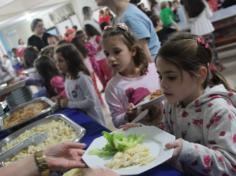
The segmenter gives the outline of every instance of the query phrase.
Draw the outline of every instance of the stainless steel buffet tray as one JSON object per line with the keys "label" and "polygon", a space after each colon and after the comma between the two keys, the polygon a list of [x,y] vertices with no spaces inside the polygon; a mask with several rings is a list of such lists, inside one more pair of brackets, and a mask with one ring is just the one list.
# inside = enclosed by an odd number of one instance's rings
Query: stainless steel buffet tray
{"label": "stainless steel buffet tray", "polygon": [[[37,98],[25,103],[18,106],[14,109],[8,113],[0,117],[0,122],[1,126],[0,127],[0,131],[7,130],[5,131],[11,132],[11,130],[18,129],[34,121],[51,114],[55,111],[56,107],[56,104],[49,99],[45,97],[39,97],[41,98]],[[38,102],[42,102],[47,104],[49,106],[43,110],[38,114],[34,116],[24,120],[19,123],[9,127],[7,127],[4,125],[4,121],[8,118],[10,118],[12,114],[16,112],[21,110],[22,108],[26,107],[31,104],[35,103]]]}
{"label": "stainless steel buffet tray", "polygon": [[[2,140],[0,142],[0,153],[4,153],[3,149],[5,145],[13,140],[17,139],[17,137],[18,137],[26,131],[32,129],[32,128],[42,124],[46,124],[53,120],[57,121],[61,120],[65,122],[67,124],[75,131],[76,137],[73,141],[78,142],[85,134],[86,130],[82,127],[74,122],[64,115],[62,114],[53,114],[55,115],[51,115],[37,121],[36,121],[13,133]],[[4,161],[0,161],[0,166],[4,166],[4,164],[9,158]],[[37,133],[32,132],[32,135],[34,135]],[[47,131],[45,131],[43,132],[47,133]]]}

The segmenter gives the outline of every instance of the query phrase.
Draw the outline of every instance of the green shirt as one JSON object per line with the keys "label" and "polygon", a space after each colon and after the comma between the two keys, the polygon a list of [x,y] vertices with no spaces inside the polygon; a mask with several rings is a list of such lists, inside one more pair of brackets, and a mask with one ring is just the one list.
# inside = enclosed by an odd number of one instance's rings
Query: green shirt
{"label": "green shirt", "polygon": [[173,21],[173,17],[174,15],[171,9],[169,8],[165,8],[161,10],[160,15],[161,20],[165,28],[166,27],[170,27],[172,25]]}

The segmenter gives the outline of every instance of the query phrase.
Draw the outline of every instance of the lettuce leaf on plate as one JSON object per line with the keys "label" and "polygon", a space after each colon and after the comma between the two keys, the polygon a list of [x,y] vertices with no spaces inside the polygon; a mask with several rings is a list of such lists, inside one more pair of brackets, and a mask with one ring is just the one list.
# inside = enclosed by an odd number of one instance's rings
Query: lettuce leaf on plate
{"label": "lettuce leaf on plate", "polygon": [[94,149],[89,152],[90,155],[96,155],[100,157],[105,158],[114,156],[117,152],[123,152],[126,150],[135,146],[143,141],[144,136],[140,136],[131,134],[127,136],[124,135],[126,134],[119,132],[109,133],[104,131],[103,134],[104,138],[106,138],[107,142],[107,144],[101,149]]}

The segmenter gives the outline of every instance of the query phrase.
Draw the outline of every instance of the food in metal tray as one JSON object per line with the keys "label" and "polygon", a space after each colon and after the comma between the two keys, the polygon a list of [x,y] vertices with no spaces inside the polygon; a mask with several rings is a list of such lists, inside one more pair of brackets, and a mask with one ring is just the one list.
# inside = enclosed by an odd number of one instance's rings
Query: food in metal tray
{"label": "food in metal tray", "polygon": [[47,134],[47,138],[44,142],[37,145],[32,145],[25,149],[21,151],[16,155],[14,157],[10,159],[6,162],[3,164],[7,165],[11,162],[21,159],[30,155],[39,150],[45,149],[46,147],[65,141],[73,141],[75,140],[77,136],[75,131],[69,124],[64,121],[59,119],[60,120],[52,120],[46,123],[43,123],[36,126],[28,130],[27,130],[21,134],[16,138],[12,140],[5,145],[3,146],[2,151],[3,152],[11,148],[17,144],[20,143],[31,136],[36,133],[45,133]]}
{"label": "food in metal tray", "polygon": [[5,128],[9,128],[16,125],[21,123],[28,119],[32,118],[36,116],[41,113],[44,109],[48,108],[49,106],[46,102],[40,101],[38,101],[31,104],[29,104],[22,108],[14,112],[10,115],[4,119],[3,124]]}

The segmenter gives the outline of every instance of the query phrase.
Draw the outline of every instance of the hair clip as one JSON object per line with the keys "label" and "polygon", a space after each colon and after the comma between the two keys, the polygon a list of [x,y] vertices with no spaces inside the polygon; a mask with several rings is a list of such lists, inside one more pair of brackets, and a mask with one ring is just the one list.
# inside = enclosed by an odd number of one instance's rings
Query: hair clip
{"label": "hair clip", "polygon": [[212,63],[209,63],[208,66],[209,71],[212,73],[216,73],[218,71],[216,65]]}
{"label": "hair clip", "polygon": [[197,43],[201,45],[205,48],[208,49],[209,47],[209,45],[203,37],[198,36],[197,39]]}
{"label": "hair clip", "polygon": [[118,23],[116,26],[116,27],[121,29],[125,31],[128,31],[128,26],[124,23]]}
{"label": "hair clip", "polygon": [[104,29],[105,31],[111,29],[113,29],[113,27],[109,25],[105,26]]}
{"label": "hair clip", "polygon": [[115,29],[120,29],[126,31],[128,31],[128,26],[124,23],[118,23],[118,24],[114,26],[110,26],[110,25],[104,27],[105,32],[106,30]]}

